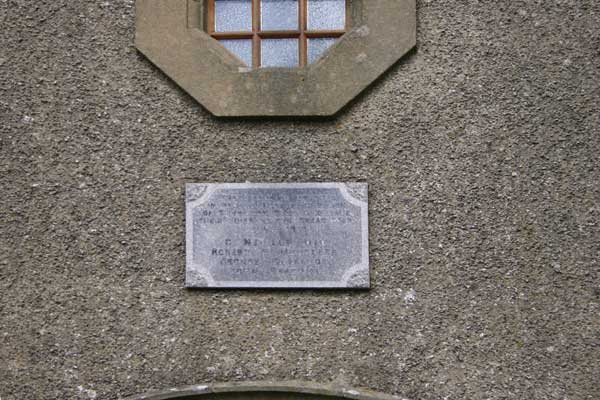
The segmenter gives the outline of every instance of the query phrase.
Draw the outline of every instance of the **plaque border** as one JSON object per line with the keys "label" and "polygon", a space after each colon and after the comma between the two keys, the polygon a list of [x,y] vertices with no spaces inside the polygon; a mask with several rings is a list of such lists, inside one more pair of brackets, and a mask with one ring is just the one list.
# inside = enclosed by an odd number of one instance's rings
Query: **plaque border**
{"label": "plaque border", "polygon": [[[186,183],[185,203],[186,257],[186,273],[185,288],[228,289],[360,289],[370,289],[368,206],[368,183],[359,182],[345,183],[340,182],[298,183]],[[338,189],[343,198],[348,202],[360,208],[361,220],[361,261],[345,272],[341,280],[337,281],[305,281],[301,282],[287,281],[215,281],[207,270],[193,260],[193,220],[192,213],[194,208],[204,203],[217,191],[229,189],[290,189],[288,188],[300,189],[304,188],[311,189],[317,188]]]}

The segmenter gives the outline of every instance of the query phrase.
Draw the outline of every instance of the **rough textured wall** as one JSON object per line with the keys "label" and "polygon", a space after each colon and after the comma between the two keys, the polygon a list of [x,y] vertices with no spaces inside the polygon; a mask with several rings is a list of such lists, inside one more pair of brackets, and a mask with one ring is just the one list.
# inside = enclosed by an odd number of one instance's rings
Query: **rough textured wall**
{"label": "rough textured wall", "polygon": [[[113,399],[154,388],[211,381],[297,379],[368,387],[417,399],[595,399],[599,398],[600,196],[600,2],[593,0],[418,1],[418,48],[335,119],[323,121],[291,120],[220,120],[212,117],[134,50],[134,1],[4,0],[0,2],[0,397],[4,400],[39,399]],[[372,291],[190,291],[182,288],[184,275],[184,183],[196,181],[368,181],[371,189],[370,205],[373,284]]]}

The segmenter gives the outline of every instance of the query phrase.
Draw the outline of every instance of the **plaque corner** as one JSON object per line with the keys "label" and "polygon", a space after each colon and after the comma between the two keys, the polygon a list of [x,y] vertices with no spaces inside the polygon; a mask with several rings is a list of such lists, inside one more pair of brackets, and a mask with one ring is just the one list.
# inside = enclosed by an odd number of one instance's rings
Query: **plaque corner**
{"label": "plaque corner", "polygon": [[192,202],[202,198],[205,194],[209,188],[209,184],[199,183],[185,183],[185,198],[187,203]]}
{"label": "plaque corner", "polygon": [[362,203],[368,204],[368,191],[369,187],[367,182],[348,182],[343,184],[344,187],[349,196],[358,201]]}
{"label": "plaque corner", "polygon": [[201,272],[191,268],[187,266],[186,271],[186,276],[184,285],[186,289],[199,288],[209,288],[210,284],[209,279]]}
{"label": "plaque corner", "polygon": [[347,288],[354,289],[370,289],[371,287],[370,271],[368,267],[363,269],[358,270],[348,277],[345,283]]}

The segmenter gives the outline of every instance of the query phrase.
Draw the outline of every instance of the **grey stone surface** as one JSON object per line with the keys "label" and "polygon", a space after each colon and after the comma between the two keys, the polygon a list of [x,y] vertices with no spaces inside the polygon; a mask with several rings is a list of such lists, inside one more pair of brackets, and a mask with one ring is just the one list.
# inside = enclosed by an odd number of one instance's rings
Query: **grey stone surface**
{"label": "grey stone surface", "polygon": [[369,288],[368,223],[368,187],[366,183],[251,183],[229,184],[187,184],[186,189],[186,287],[223,288]]}
{"label": "grey stone surface", "polygon": [[[418,1],[418,48],[333,120],[225,120],[214,118],[147,61],[134,47],[134,5],[133,1],[0,0],[0,397],[4,400],[112,400],[147,391],[207,382],[293,379],[365,387],[418,400],[465,399],[597,400],[598,394],[598,318],[600,295],[600,113],[600,3],[596,0],[556,1]],[[370,262],[373,282],[371,291],[210,291],[184,289],[185,253],[184,183],[246,181],[291,182],[322,181],[369,181]]]}

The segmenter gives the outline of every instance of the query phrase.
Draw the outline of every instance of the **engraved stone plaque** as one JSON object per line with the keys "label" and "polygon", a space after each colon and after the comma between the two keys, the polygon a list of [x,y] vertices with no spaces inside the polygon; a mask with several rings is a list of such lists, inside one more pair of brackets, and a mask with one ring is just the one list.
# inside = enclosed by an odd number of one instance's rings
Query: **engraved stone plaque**
{"label": "engraved stone plaque", "polygon": [[368,246],[368,200],[366,183],[311,183],[275,184],[246,183],[242,184],[187,184],[186,189],[186,287],[195,288],[370,288]]}

